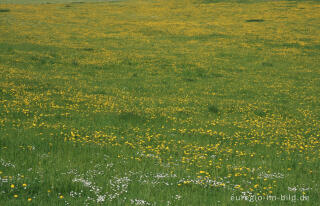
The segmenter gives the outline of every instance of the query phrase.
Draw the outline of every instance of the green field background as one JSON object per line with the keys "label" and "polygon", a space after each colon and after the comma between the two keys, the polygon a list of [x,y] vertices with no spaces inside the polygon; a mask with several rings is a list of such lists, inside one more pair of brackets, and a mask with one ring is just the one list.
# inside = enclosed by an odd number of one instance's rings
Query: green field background
{"label": "green field background", "polygon": [[[0,1],[0,206],[38,205],[51,206],[70,205],[90,205],[221,206],[271,205],[278,206],[298,205],[317,206],[320,200],[320,67],[320,1],[220,1],[168,0],[159,1],[135,0],[92,3],[71,3],[67,1],[51,1],[47,4],[43,1],[15,1]],[[257,201],[234,200],[240,197],[270,197],[277,199]],[[296,198],[307,196],[307,200],[292,200]]]}

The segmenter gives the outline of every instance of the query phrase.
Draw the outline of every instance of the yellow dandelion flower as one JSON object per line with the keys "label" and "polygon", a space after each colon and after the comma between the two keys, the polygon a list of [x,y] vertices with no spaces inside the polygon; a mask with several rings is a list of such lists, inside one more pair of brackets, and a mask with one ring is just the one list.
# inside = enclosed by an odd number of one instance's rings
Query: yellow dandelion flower
{"label": "yellow dandelion flower", "polygon": [[28,185],[25,183],[23,183],[22,186],[25,187]]}
{"label": "yellow dandelion flower", "polygon": [[65,197],[62,195],[60,195],[59,198],[62,199]]}
{"label": "yellow dandelion flower", "polygon": [[14,198],[18,198],[18,195],[16,194],[15,193]]}
{"label": "yellow dandelion flower", "polygon": [[11,188],[15,188],[15,185],[13,184],[10,185]]}
{"label": "yellow dandelion flower", "polygon": [[28,198],[27,201],[30,202],[32,201],[32,198]]}

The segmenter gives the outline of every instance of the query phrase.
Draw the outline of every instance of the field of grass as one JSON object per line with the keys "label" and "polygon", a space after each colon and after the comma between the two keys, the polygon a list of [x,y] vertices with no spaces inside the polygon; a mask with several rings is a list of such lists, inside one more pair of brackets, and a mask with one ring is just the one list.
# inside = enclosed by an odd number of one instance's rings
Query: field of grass
{"label": "field of grass", "polygon": [[320,198],[320,95],[320,3],[316,1],[248,1],[134,0],[93,3],[27,4],[32,1],[16,1],[12,4],[0,4],[0,206],[40,205],[174,205],[318,205]]}

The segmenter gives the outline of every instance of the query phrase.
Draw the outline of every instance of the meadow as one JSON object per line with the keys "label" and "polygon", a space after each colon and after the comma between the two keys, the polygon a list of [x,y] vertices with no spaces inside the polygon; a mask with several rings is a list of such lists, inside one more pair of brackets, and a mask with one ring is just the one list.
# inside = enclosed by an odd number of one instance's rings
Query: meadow
{"label": "meadow", "polygon": [[6,206],[37,205],[49,206],[68,205],[171,205],[175,206],[212,205],[318,205],[320,200],[320,95],[320,5],[319,1],[205,0],[137,0],[93,2],[5,0],[0,2],[0,205]]}

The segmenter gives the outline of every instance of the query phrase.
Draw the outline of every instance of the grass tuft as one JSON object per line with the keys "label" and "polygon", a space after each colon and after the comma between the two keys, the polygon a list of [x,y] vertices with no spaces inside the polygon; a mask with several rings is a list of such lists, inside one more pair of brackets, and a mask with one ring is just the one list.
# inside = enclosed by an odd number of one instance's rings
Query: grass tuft
{"label": "grass tuft", "polygon": [[246,20],[246,22],[264,22],[264,20],[262,19],[250,19]]}
{"label": "grass tuft", "polygon": [[9,12],[10,12],[10,9],[0,9],[0,13]]}
{"label": "grass tuft", "polygon": [[209,105],[208,108],[209,112],[216,114],[220,113],[220,110],[214,105]]}

